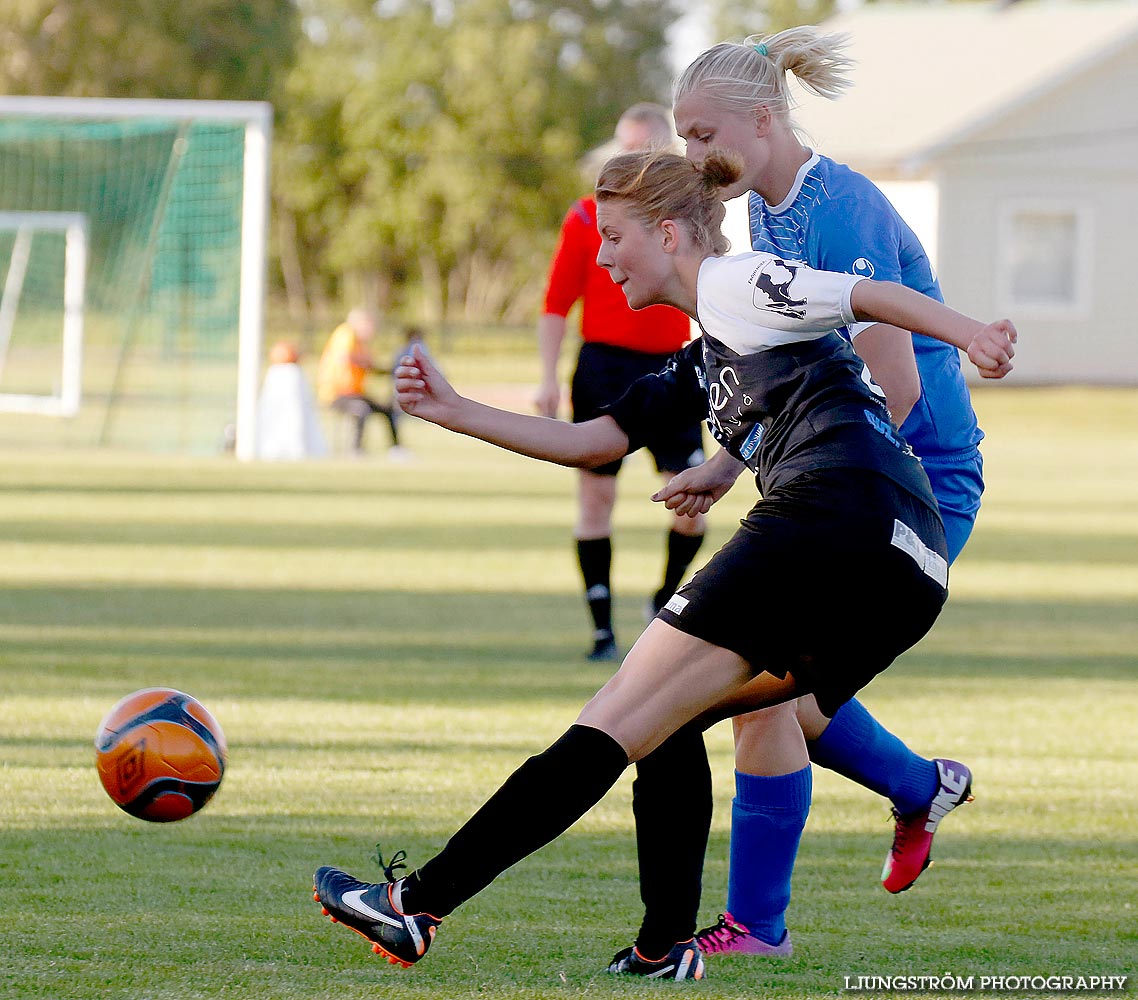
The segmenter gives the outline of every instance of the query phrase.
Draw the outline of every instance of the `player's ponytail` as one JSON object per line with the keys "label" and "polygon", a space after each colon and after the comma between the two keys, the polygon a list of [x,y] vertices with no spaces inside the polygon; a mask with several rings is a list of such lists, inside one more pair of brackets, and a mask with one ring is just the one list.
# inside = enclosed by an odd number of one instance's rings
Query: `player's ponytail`
{"label": "player's ponytail", "polygon": [[602,167],[596,183],[595,194],[598,202],[621,200],[629,206],[634,215],[650,226],[667,219],[685,222],[694,243],[716,255],[726,254],[731,246],[721,230],[725,209],[721,199],[721,189],[736,182],[742,176],[743,160],[736,153],[726,150],[713,150],[699,168],[678,154],[655,151],[632,152],[613,157]]}
{"label": "player's ponytail", "polygon": [[703,185],[709,198],[720,200],[719,191],[732,185],[739,180],[742,175],[744,164],[742,157],[733,151],[722,148],[712,148],[697,169],[702,176]]}
{"label": "player's ponytail", "polygon": [[751,35],[742,44],[723,42],[704,50],[677,78],[673,87],[673,107],[686,96],[697,91],[728,110],[749,113],[762,106],[776,115],[788,117],[792,105],[786,73],[792,73],[807,90],[828,99],[837,99],[849,86],[848,74],[854,62],[844,51],[850,38],[844,34],[823,34],[814,26],[800,26],[767,36]]}

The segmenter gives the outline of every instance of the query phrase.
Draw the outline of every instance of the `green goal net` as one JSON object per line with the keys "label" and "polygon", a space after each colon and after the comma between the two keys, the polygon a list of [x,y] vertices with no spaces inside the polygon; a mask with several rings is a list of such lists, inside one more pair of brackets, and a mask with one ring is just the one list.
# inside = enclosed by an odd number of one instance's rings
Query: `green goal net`
{"label": "green goal net", "polygon": [[[262,164],[250,172],[249,129],[259,130],[261,156],[267,156],[267,106],[220,102],[97,101],[0,98],[0,278],[11,291],[0,305],[0,347],[8,345],[0,377],[0,445],[36,438],[47,444],[91,444],[170,451],[208,452],[239,431],[249,386],[255,396],[256,371],[241,373],[242,362],[259,366],[260,313],[250,299],[263,297],[265,172]],[[84,220],[86,237],[82,306],[81,401],[74,412],[46,407],[38,413],[61,412],[68,420],[32,423],[20,401],[30,395],[56,396],[68,363],[66,328],[68,270],[64,240],[46,225],[56,212]],[[250,226],[250,204],[259,212],[258,225]],[[249,191],[250,177],[262,183],[261,191]],[[23,224],[4,228],[5,214]]]}

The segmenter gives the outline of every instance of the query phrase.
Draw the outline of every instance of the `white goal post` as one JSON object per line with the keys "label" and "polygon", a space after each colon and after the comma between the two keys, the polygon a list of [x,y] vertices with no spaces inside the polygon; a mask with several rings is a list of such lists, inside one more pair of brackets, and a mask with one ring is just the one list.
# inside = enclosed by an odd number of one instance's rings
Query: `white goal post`
{"label": "white goal post", "polygon": [[78,412],[81,400],[83,331],[88,229],[86,216],[78,213],[54,212],[0,213],[0,232],[15,232],[13,246],[0,292],[0,380],[6,366],[11,339],[23,290],[33,241],[40,232],[63,232],[65,241],[64,262],[61,367],[58,389],[54,394],[0,393],[0,412],[34,413],[57,416],[73,416]]}
{"label": "white goal post", "polygon": [[236,412],[235,417],[235,448],[238,459],[251,461],[256,455],[257,398],[260,384],[266,277],[269,188],[269,162],[272,127],[272,105],[263,102],[43,97],[0,97],[0,117],[79,119],[162,119],[180,122],[210,121],[244,125],[244,149],[241,202]]}

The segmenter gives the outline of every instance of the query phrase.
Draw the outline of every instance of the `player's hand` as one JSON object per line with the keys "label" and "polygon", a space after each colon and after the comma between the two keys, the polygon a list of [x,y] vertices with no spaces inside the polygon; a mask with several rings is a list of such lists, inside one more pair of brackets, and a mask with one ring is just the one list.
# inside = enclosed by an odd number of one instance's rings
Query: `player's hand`
{"label": "player's hand", "polygon": [[538,388],[534,396],[535,411],[540,415],[545,417],[554,418],[558,416],[561,398],[561,389],[556,381],[551,382],[545,381]]}
{"label": "player's hand", "polygon": [[1013,369],[1012,361],[1018,336],[1015,326],[1010,320],[1003,319],[989,324],[981,329],[968,346],[967,355],[969,359],[977,368],[982,378],[1002,378]]}
{"label": "player's hand", "polygon": [[449,383],[426,354],[420,344],[414,344],[411,354],[402,356],[395,370],[395,396],[403,411],[425,420],[447,426],[462,400]]}
{"label": "player's hand", "polygon": [[744,465],[724,451],[720,452],[699,466],[685,470],[674,477],[650,498],[654,501],[664,503],[665,507],[677,514],[693,517],[707,513],[715,502],[722,498],[734,484]]}

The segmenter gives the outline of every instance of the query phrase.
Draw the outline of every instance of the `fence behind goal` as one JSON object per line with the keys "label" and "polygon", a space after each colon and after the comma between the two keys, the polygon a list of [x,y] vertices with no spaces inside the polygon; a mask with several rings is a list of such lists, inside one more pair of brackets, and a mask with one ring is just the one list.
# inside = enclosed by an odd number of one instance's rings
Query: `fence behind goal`
{"label": "fence behind goal", "polygon": [[[49,445],[102,445],[200,453],[218,449],[255,401],[260,349],[260,301],[263,291],[268,105],[236,103],[2,98],[0,108],[0,348],[0,445],[37,441]],[[68,372],[75,363],[75,328],[67,326],[68,289],[73,300],[76,287],[82,288],[81,394],[74,415],[53,422],[30,413],[68,412],[68,406],[27,406],[28,399],[62,399]],[[85,274],[77,277],[54,218],[83,219]],[[250,131],[259,137],[260,163],[250,165]]]}

